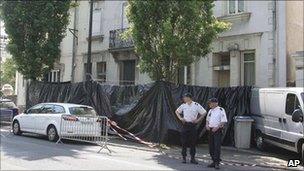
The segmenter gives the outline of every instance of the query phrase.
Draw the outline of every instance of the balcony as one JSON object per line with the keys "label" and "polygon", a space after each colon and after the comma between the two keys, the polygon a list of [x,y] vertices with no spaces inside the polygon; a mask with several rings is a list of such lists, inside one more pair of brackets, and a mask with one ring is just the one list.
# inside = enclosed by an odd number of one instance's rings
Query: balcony
{"label": "balcony", "polygon": [[134,45],[133,40],[132,38],[124,39],[122,37],[122,33],[128,28],[123,28],[125,29],[120,29],[112,30],[110,31],[109,44],[109,50],[110,52],[125,51],[132,50],[134,49]]}

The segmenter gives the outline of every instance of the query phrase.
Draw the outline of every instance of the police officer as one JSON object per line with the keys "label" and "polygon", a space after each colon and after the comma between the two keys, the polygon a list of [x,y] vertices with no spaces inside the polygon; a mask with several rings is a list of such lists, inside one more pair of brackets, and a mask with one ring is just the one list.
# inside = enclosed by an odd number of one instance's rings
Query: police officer
{"label": "police officer", "polygon": [[[190,162],[194,164],[198,164],[198,163],[195,159],[196,150],[195,146],[196,146],[197,133],[196,124],[200,122],[204,117],[206,115],[206,111],[199,103],[192,101],[192,95],[189,93],[187,93],[183,95],[183,101],[184,103],[180,106],[178,108],[175,113],[176,113],[177,117],[182,121],[183,125],[181,134],[181,138],[183,163],[186,163],[187,149],[187,145],[191,146],[190,147],[190,152],[191,158]],[[183,117],[180,115],[183,114]]]}
{"label": "police officer", "polygon": [[208,103],[210,109],[208,112],[206,120],[206,128],[209,132],[209,152],[213,162],[207,166],[210,167],[214,167],[215,169],[219,169],[220,158],[221,148],[221,144],[222,130],[224,126],[227,121],[227,119],[225,111],[223,108],[218,106],[218,100],[215,98],[211,98]]}

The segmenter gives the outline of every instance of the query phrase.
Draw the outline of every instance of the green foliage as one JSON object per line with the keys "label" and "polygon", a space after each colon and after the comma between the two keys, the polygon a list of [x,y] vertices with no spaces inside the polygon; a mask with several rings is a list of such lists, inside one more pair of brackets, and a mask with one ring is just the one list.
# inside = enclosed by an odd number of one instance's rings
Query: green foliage
{"label": "green foliage", "polygon": [[60,44],[65,35],[66,30],[69,20],[69,11],[71,0],[61,1],[43,0],[45,1],[2,1],[2,16],[9,39],[9,43],[7,47],[14,60],[15,60],[18,71],[23,74],[25,78],[34,80],[43,76],[43,75],[51,70],[56,59],[60,58]]}
{"label": "green foliage", "polygon": [[15,82],[16,68],[15,61],[11,58],[7,58],[1,65],[1,87],[5,84],[9,84],[13,86],[14,88],[15,86]]}
{"label": "green foliage", "polygon": [[153,1],[129,0],[127,14],[130,24],[130,28],[126,34],[133,37],[136,51],[141,57],[139,66],[142,72],[148,73],[151,78],[155,80],[159,80],[174,81],[178,68],[189,65],[196,61],[207,54],[211,51],[210,45],[219,33],[229,28],[229,25],[223,22],[218,21],[213,15],[212,9],[214,5],[212,0],[196,1]]}

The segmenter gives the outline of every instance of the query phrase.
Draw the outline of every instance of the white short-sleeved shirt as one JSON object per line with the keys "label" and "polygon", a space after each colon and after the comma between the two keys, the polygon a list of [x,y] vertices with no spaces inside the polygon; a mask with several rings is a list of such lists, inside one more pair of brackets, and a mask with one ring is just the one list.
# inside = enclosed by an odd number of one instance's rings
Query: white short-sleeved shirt
{"label": "white short-sleeved shirt", "polygon": [[191,104],[189,104],[185,103],[178,107],[178,110],[177,108],[178,113],[183,113],[184,118],[186,122],[194,122],[197,118],[198,114],[204,115],[206,112],[206,111],[199,103],[195,102],[191,102]]}
{"label": "white short-sleeved shirt", "polygon": [[227,121],[226,113],[224,109],[221,107],[218,106],[213,109],[210,109],[207,115],[207,116],[206,120],[210,123],[209,124],[208,126],[212,128],[217,127],[221,124],[219,123],[226,123]]}

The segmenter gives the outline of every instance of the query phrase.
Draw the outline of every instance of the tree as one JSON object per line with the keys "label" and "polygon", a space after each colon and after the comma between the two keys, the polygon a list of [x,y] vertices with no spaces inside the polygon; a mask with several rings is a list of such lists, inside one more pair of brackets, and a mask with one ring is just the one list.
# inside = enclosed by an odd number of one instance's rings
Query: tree
{"label": "tree", "polygon": [[26,78],[35,80],[41,77],[52,69],[55,61],[60,57],[60,44],[65,35],[66,30],[69,20],[69,14],[70,0],[58,1],[47,0],[45,1],[2,1],[2,17],[4,21],[7,35],[8,33],[9,41],[7,46],[8,50],[12,56],[16,63],[17,69]]}
{"label": "tree", "polygon": [[14,60],[11,58],[7,58],[1,65],[1,79],[0,77],[1,81],[1,87],[5,84],[9,84],[13,86],[14,88],[15,86],[15,80],[16,70],[16,66]]}
{"label": "tree", "polygon": [[218,21],[213,15],[212,9],[214,5],[212,0],[196,1],[154,1],[128,0],[127,16],[130,23],[130,27],[123,37],[132,36],[135,44],[135,51],[139,54],[140,58],[139,66],[142,72],[146,72],[154,80],[159,80],[174,81],[178,69],[191,64],[207,54],[211,51],[210,45],[219,33],[229,28],[229,24]]}

